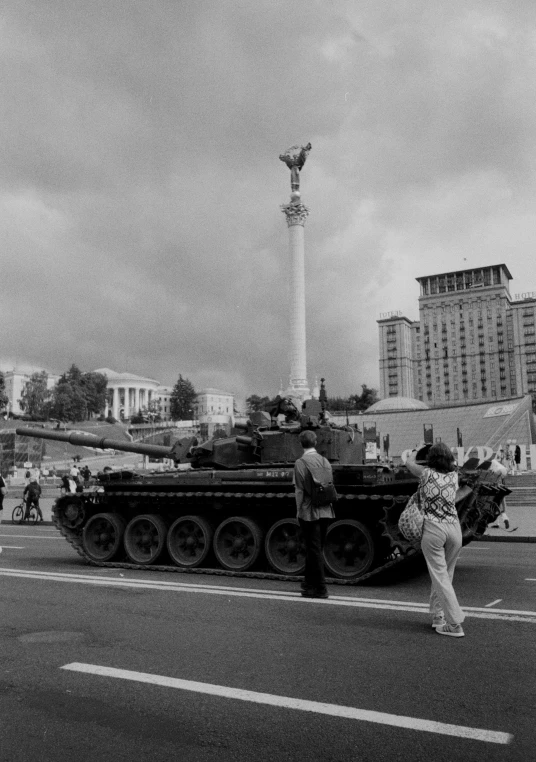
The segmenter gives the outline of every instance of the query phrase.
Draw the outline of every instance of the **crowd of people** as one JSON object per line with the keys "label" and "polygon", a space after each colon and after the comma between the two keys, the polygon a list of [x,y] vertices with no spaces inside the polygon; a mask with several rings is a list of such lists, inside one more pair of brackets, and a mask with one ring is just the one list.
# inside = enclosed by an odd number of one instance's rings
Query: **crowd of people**
{"label": "crowd of people", "polygon": [[[42,492],[42,488],[40,482],[42,475],[40,469],[27,469],[24,475],[24,481],[23,500],[25,507],[25,518],[29,517],[32,507],[36,508],[39,523],[43,521],[43,514],[40,505],[40,499]],[[89,487],[91,483],[92,472],[87,465],[80,466],[75,461],[67,474],[61,476],[60,488],[62,494],[80,492]],[[2,522],[4,497],[8,494],[8,486],[6,481],[0,474],[0,523]],[[56,476],[56,470],[51,475]]]}

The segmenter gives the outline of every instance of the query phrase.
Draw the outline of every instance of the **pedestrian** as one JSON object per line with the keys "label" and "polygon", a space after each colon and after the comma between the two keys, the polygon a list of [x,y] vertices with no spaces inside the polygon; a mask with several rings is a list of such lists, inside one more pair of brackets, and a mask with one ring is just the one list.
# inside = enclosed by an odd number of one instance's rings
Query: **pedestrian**
{"label": "pedestrian", "polygon": [[318,453],[315,448],[317,440],[316,434],[311,430],[306,430],[300,433],[299,438],[304,451],[303,456],[295,462],[294,473],[295,495],[297,510],[297,516],[303,535],[306,559],[305,564],[304,581],[301,586],[301,593],[303,597],[327,599],[328,595],[325,578],[323,551],[328,525],[335,516],[332,504],[315,508],[312,504],[312,497],[313,487],[311,469],[315,474],[315,478],[322,476],[332,481],[332,470],[329,461]]}
{"label": "pedestrian", "polygon": [[61,478],[60,490],[62,495],[69,493],[75,493],[77,489],[77,485],[75,481],[70,476],[65,474]]}
{"label": "pedestrian", "polygon": [[521,449],[519,445],[516,445],[515,450],[514,457],[515,467],[516,471],[519,471],[521,460]]}
{"label": "pedestrian", "polygon": [[[500,484],[505,485],[505,478],[509,472],[506,467],[496,459],[491,459],[488,470],[492,473],[498,474],[500,478],[498,480]],[[506,499],[503,498],[499,506],[499,510],[500,512],[496,520],[497,522],[500,520],[502,521],[506,530],[510,529],[510,521],[506,511]],[[491,524],[491,528],[499,528],[499,523]]]}
{"label": "pedestrian", "polygon": [[428,452],[426,467],[416,463],[418,449],[412,451],[406,463],[411,473],[419,478],[419,488],[421,492],[424,517],[423,532],[421,546],[427,565],[431,581],[430,610],[432,617],[432,626],[438,634],[456,637],[464,637],[462,626],[465,617],[459,605],[452,583],[455,567],[462,545],[462,534],[455,503],[456,494],[458,487],[458,476],[453,454],[445,443],[441,442],[431,446]]}
{"label": "pedestrian", "polygon": [[39,503],[39,499],[41,495],[41,488],[36,478],[34,476],[29,484],[25,488],[23,494],[23,498],[25,501],[26,506],[25,515],[25,519],[29,518],[32,505],[35,506],[38,513],[39,521],[43,522],[43,515]]}
{"label": "pedestrian", "polygon": [[4,498],[7,493],[7,487],[4,479],[0,474],[0,523],[2,523],[3,511],[3,504]]}
{"label": "pedestrian", "polygon": [[88,466],[86,464],[81,470],[80,472],[82,477],[84,481],[84,488],[88,490],[89,484],[89,483],[92,473]]}

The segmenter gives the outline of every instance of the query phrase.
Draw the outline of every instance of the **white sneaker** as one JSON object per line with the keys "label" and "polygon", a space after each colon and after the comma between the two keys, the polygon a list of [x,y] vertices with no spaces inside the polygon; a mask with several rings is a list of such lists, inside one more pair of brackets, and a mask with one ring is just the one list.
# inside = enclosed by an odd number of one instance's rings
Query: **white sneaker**
{"label": "white sneaker", "polygon": [[453,625],[446,623],[436,628],[436,633],[441,635],[445,635],[453,637],[464,637],[464,632],[461,625]]}
{"label": "white sneaker", "polygon": [[432,624],[432,628],[436,629],[438,627],[442,626],[447,623],[446,622],[446,621],[443,614],[439,615],[435,615],[433,618]]}

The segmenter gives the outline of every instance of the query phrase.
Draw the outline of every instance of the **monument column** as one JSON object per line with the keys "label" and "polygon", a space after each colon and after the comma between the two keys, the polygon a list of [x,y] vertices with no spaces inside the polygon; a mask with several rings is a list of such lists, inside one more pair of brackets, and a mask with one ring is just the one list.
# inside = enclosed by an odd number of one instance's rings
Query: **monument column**
{"label": "monument column", "polygon": [[302,401],[311,397],[307,379],[306,354],[305,284],[304,229],[309,210],[301,201],[301,195],[299,191],[300,172],[311,148],[311,143],[306,146],[293,146],[279,157],[291,169],[291,194],[289,203],[281,206],[281,210],[286,216],[289,233],[290,275],[290,384],[284,395],[298,398]]}

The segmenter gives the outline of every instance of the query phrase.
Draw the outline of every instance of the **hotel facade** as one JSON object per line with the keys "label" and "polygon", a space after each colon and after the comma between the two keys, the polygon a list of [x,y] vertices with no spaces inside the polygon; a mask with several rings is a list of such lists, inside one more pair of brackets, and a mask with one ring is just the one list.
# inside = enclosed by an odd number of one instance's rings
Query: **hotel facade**
{"label": "hotel facade", "polygon": [[513,279],[505,264],[419,277],[419,320],[413,321],[398,312],[386,313],[379,318],[380,397],[411,397],[422,401],[429,407],[457,406],[466,404],[499,401],[528,394],[536,398],[536,331],[535,327],[536,293],[510,294],[509,282]]}

